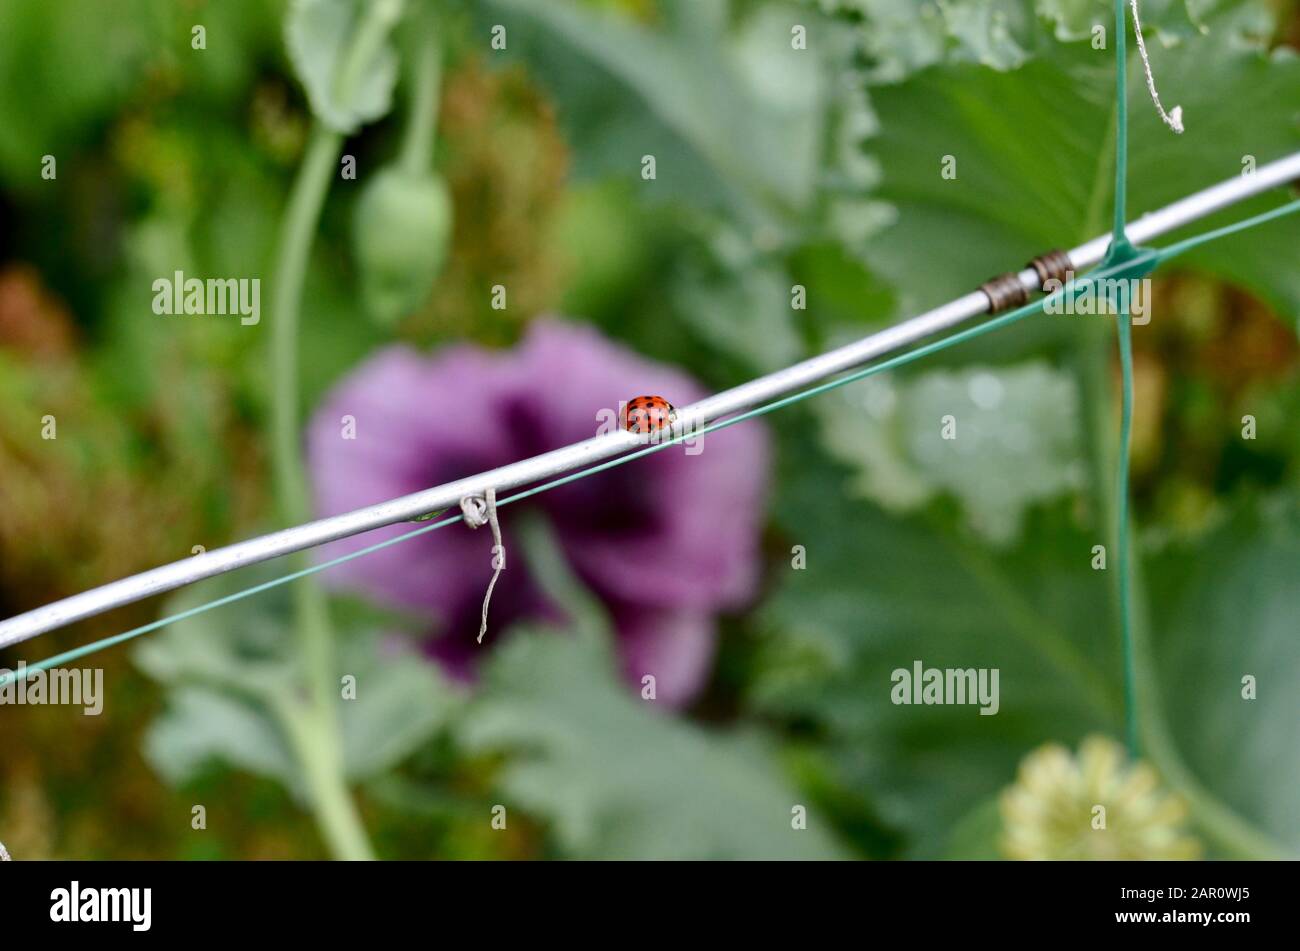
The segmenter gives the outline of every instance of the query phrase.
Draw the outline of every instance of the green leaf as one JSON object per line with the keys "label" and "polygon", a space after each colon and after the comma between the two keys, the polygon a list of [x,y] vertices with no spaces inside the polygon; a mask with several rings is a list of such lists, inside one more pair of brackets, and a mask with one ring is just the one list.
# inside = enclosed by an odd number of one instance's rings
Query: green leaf
{"label": "green leaf", "polygon": [[807,804],[782,778],[764,745],[752,736],[703,731],[634,698],[617,677],[607,645],[592,636],[523,631],[515,636],[490,659],[481,694],[461,722],[460,737],[472,750],[509,752],[500,780],[504,793],[526,810],[547,818],[565,854],[583,858],[652,859],[805,859],[841,856],[823,818],[809,806],[806,829],[792,829],[792,808]]}
{"label": "green leaf", "polygon": [[[1108,47],[1115,20],[1114,0],[872,0],[828,0],[827,5],[845,18],[859,21],[859,45],[872,67],[870,75],[874,82],[898,82],[921,70],[942,63],[974,63],[1000,70],[1013,69],[1040,51],[1043,35],[1039,21],[1047,21],[1057,39],[1067,41],[1092,40],[1096,26],[1102,26]],[[1241,36],[1268,37],[1272,28],[1273,14],[1261,0],[1142,0],[1141,18],[1148,40],[1167,46],[1206,30],[1206,19],[1231,12],[1235,31]]]}
{"label": "green leaf", "polygon": [[[1195,543],[1168,549],[1149,564],[1149,599],[1155,669],[1160,681],[1165,718],[1189,768],[1206,788],[1294,851],[1300,851],[1300,757],[1296,756],[1296,725],[1300,720],[1300,653],[1297,649],[1300,590],[1296,575],[1300,559],[1300,504],[1291,493],[1239,511],[1217,531]],[[1244,698],[1243,677],[1255,677],[1257,699]]]}
{"label": "green leaf", "polygon": [[[993,543],[1005,544],[1016,538],[1029,507],[1076,493],[1084,484],[1086,472],[1081,446],[1081,423],[1077,391],[1071,377],[1040,360],[1007,368],[976,366],[955,370],[936,370],[907,377],[877,376],[827,394],[812,404],[826,445],[836,457],[857,467],[860,472],[850,485],[855,494],[869,498],[894,511],[912,511],[942,492],[959,499],[970,527]],[[943,437],[944,419],[951,415],[953,439]]]}
{"label": "green leaf", "polygon": [[838,243],[826,241],[803,246],[796,251],[791,260],[791,269],[794,279],[809,291],[807,303],[809,316],[832,327],[847,325],[860,333],[863,325],[881,324],[893,311],[896,305],[892,289],[866,268],[863,262]]}
{"label": "green leaf", "polygon": [[792,50],[789,16],[771,8],[756,15],[732,37],[723,32],[726,5],[718,0],[697,0],[672,6],[664,29],[646,27],[625,16],[597,13],[565,0],[537,3],[526,0],[492,0],[493,17],[507,27],[508,50],[520,49],[538,64],[538,77],[554,89],[572,129],[579,172],[640,176],[642,155],[656,156],[656,180],[642,183],[652,194],[669,194],[715,205],[720,193],[787,210],[803,207],[812,198],[824,124],[822,78],[815,50]]}
{"label": "green leaf", "polygon": [[372,634],[346,636],[340,651],[339,670],[356,677],[357,698],[341,702],[339,712],[345,768],[348,776],[354,780],[377,775],[401,763],[447,723],[463,702],[462,693],[444,680],[436,667],[402,645],[385,644],[381,638]]}
{"label": "green leaf", "polygon": [[[1170,45],[1207,28],[1206,19],[1223,13],[1240,11],[1244,14],[1238,20],[1243,31],[1264,35],[1271,29],[1273,18],[1267,4],[1254,0],[1142,0],[1139,6],[1144,35],[1165,45]],[[1089,38],[1095,25],[1104,26],[1108,38],[1113,29],[1115,17],[1114,0],[1035,0],[1040,14],[1054,21],[1057,37],[1064,40]]]}
{"label": "green leaf", "polygon": [[277,780],[299,796],[303,793],[301,778],[291,749],[279,726],[260,705],[221,691],[199,686],[180,686],[171,692],[167,709],[150,727],[144,738],[144,755],[155,770],[170,784],[181,785],[199,774],[214,761],[220,761],[255,774]]}
{"label": "green leaf", "polygon": [[[1088,42],[1062,43],[1044,36],[1034,57],[1010,72],[969,64],[944,64],[872,93],[882,131],[869,145],[880,161],[884,178],[878,195],[895,206],[898,223],[871,241],[868,260],[907,295],[903,307],[910,312],[949,299],[1051,247],[1068,247],[1107,231],[1113,194],[1113,50],[1094,50]],[[1181,137],[1169,132],[1151,109],[1135,56],[1130,67],[1129,219],[1242,172],[1244,157],[1253,155],[1260,164],[1300,148],[1300,60],[1288,50],[1267,54],[1242,40],[1237,19],[1223,15],[1209,21],[1209,33],[1195,33],[1169,48],[1152,48],[1163,100],[1183,106],[1187,131]],[[1216,243],[1186,257],[1180,266],[1194,267],[1242,284],[1289,313],[1300,308],[1300,275],[1287,257],[1300,240],[1300,222],[1291,219]],[[1281,203],[1285,194],[1264,197],[1194,226],[1198,231]],[[955,180],[939,174],[945,155],[956,160]]]}
{"label": "green leaf", "polygon": [[[290,588],[282,586],[177,622],[141,641],[132,655],[140,668],[169,688],[169,707],[146,736],[146,752],[153,766],[171,782],[185,781],[214,759],[276,779],[297,792],[304,787],[285,718],[299,716],[302,699],[301,666],[292,632],[292,602]],[[350,778],[361,779],[387,770],[408,756],[445,724],[459,700],[427,660],[378,633],[401,625],[398,620],[353,602],[335,602],[339,680],[337,714],[342,740],[345,771]],[[272,567],[264,566],[196,585],[169,601],[165,613],[180,613],[276,576]],[[345,699],[343,677],[354,677],[355,699]]]}
{"label": "green leaf", "polygon": [[[828,462],[803,431],[783,446],[782,493],[776,516],[784,537],[806,549],[806,570],[786,569],[773,578],[774,591],[759,612],[767,637],[750,700],[759,711],[817,725],[823,754],[837,773],[840,787],[857,790],[867,808],[904,836],[909,854],[939,856],[947,846],[950,831],[976,802],[992,796],[1013,779],[1020,756],[1052,738],[1071,743],[1092,731],[1115,733],[1120,725],[1118,640],[1097,606],[1108,603],[1107,575],[1089,568],[1091,536],[1077,526],[1063,505],[1030,514],[1022,543],[997,553],[969,543],[933,516],[891,517],[869,503],[846,498],[840,487],[851,473]],[[894,670],[911,670],[918,659],[927,668],[996,668],[999,672],[999,708],[995,715],[981,715],[976,705],[895,705],[891,696]]]}
{"label": "green leaf", "polygon": [[[392,44],[387,41],[387,32],[401,15],[403,0],[292,0],[286,23],[286,43],[292,64],[307,93],[313,113],[326,125],[341,134],[350,134],[363,124],[376,120],[388,112],[398,73],[398,56]],[[373,24],[374,34],[367,32],[362,38],[379,40],[371,45],[353,46],[365,24]]]}
{"label": "green leaf", "polygon": [[898,81],[918,70],[946,61],[978,62],[1003,70],[1023,62],[1033,41],[1036,24],[1029,0],[945,0],[941,2],[918,2],[914,0],[839,0],[838,7],[863,17],[860,39],[864,54],[872,66],[871,77],[876,81]]}
{"label": "green leaf", "polygon": [[[290,692],[299,668],[291,639],[285,633],[290,616],[288,593],[284,587],[180,620],[141,640],[133,650],[133,659],[146,673],[163,683],[199,682],[228,691],[265,695]],[[276,574],[267,566],[240,575],[238,582],[228,574],[190,587],[165,602],[164,615],[183,613],[240,590],[243,586],[270,581]]]}
{"label": "green leaf", "polygon": [[[954,850],[978,853],[981,823],[970,810],[1013,780],[1018,759],[1043,742],[1075,743],[1089,732],[1122,734],[1118,634],[1109,618],[1113,570],[1092,570],[1093,531],[1077,526],[1069,506],[1050,506],[1027,515],[1023,541],[999,552],[971,545],[931,510],[922,516],[890,517],[868,503],[844,499],[838,487],[850,474],[829,464],[802,433],[785,446],[779,521],[785,537],[805,548],[806,569],[782,572],[759,618],[769,634],[749,696],[756,710],[816,728],[822,758],[839,789],[858,789],[863,808],[906,837],[907,854],[938,856]],[[1255,831],[1251,845],[1272,839],[1294,850],[1300,842],[1295,793],[1300,767],[1278,750],[1289,749],[1300,704],[1300,667],[1294,647],[1300,595],[1294,576],[1300,550],[1300,505],[1291,491],[1258,506],[1241,505],[1220,530],[1196,543],[1180,543],[1145,559],[1140,541],[1137,554],[1146,583],[1152,650],[1139,655],[1143,702],[1160,701],[1143,718],[1165,726],[1170,741],[1145,753],[1188,796],[1212,843],[1225,852],[1243,840],[1241,820]],[[920,660],[926,668],[998,668],[1000,709],[982,717],[973,706],[894,704],[891,674]],[[1258,700],[1243,699],[1243,676],[1257,678]]]}
{"label": "green leaf", "polygon": [[[719,353],[742,363],[752,373],[767,373],[791,364],[805,354],[794,324],[797,314],[790,306],[791,280],[778,267],[759,265],[752,261],[727,260],[724,250],[721,261],[686,262],[672,289],[674,303],[683,320],[702,339]],[[732,235],[722,235],[715,244],[741,243]]]}

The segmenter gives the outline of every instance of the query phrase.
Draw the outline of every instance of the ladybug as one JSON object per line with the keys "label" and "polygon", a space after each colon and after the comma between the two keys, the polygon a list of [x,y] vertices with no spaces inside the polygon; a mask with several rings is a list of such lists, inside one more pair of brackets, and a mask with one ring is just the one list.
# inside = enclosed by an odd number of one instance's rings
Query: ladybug
{"label": "ladybug", "polygon": [[642,434],[653,433],[670,426],[676,419],[676,413],[672,405],[661,396],[637,396],[627,402],[624,418],[624,426],[630,432]]}

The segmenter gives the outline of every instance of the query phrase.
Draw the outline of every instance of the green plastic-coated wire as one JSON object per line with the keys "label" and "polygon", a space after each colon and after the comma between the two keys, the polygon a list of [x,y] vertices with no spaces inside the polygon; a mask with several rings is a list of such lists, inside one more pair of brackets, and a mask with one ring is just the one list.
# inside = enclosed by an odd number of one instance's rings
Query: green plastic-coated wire
{"label": "green plastic-coated wire", "polygon": [[[548,490],[664,450],[685,440],[725,428],[866,377],[913,361],[941,349],[990,331],[1041,310],[1047,298],[961,333],[843,377],[715,423],[514,494],[498,501],[499,507],[523,500]],[[194,616],[319,572],[463,520],[460,514],[430,523],[398,536],[345,555],[290,573],[129,630],[50,657],[22,668],[22,676],[28,677],[42,671],[89,655]],[[0,688],[18,679],[19,671],[0,671]],[[1082,285],[1096,278],[1090,275],[1076,283]]]}
{"label": "green plastic-coated wire", "polygon": [[[519,492],[498,501],[499,506],[521,501],[543,492],[670,448],[680,443],[766,414],[882,372],[892,370],[1041,312],[1049,302],[1079,294],[1089,286],[1105,280],[1141,276],[1151,271],[1155,266],[1206,243],[1300,211],[1300,200],[1181,242],[1161,250],[1135,249],[1126,260],[1104,263],[1089,274],[1079,277],[1053,294],[1008,313],[900,355],[688,433],[684,433],[611,460]],[[273,579],[129,630],[50,657],[22,668],[24,677],[81,658],[189,618],[353,560],[463,520],[461,515],[453,515],[359,550]],[[0,688],[18,679],[18,671],[0,672]],[[1121,466],[1127,471],[1127,438],[1123,438]],[[1127,492],[1123,492],[1121,504],[1127,505]],[[1126,338],[1127,326],[1120,333]],[[1127,597],[1126,587],[1120,600]]]}
{"label": "green plastic-coated wire", "polygon": [[[694,432],[682,434],[636,451],[522,491],[498,501],[498,506],[506,505],[666,449],[683,441],[731,426],[875,374],[889,370],[1007,325],[1042,310],[1050,298],[1044,298],[1017,310],[956,334],[839,378],[724,420],[715,422]],[[337,558],[302,569],[126,631],[59,654],[23,668],[25,676],[83,657],[208,611],[336,566],[462,520],[462,516],[454,515]],[[1099,269],[1061,289],[1054,297],[1073,293],[1094,282],[1118,275],[1120,270]],[[0,673],[0,687],[17,679],[17,671]]]}
{"label": "green plastic-coated wire", "polygon": [[1115,155],[1115,181],[1113,243],[1118,246],[1129,243],[1126,235],[1127,217],[1127,168],[1128,162],[1127,113],[1127,13],[1125,0],[1115,0],[1116,52],[1116,106],[1117,128]]}
{"label": "green plastic-coated wire", "polygon": [[1136,670],[1131,625],[1131,598],[1128,525],[1130,452],[1133,406],[1133,383],[1130,314],[1127,306],[1118,314],[1117,327],[1122,382],[1121,419],[1117,468],[1117,560],[1123,668],[1123,686],[1126,742],[1133,757],[1140,755],[1140,741],[1137,717]]}
{"label": "green plastic-coated wire", "polygon": [[[31,665],[24,665],[23,672],[28,675],[77,659],[224,605],[229,604],[390,546],[460,520],[462,516],[458,515],[429,524],[400,536],[367,547],[340,557],[290,573],[129,630],[53,656]],[[0,688],[17,679],[17,671],[0,672]]]}
{"label": "green plastic-coated wire", "polygon": [[[1244,220],[1187,239],[1161,250],[1134,248],[1127,238],[1127,13],[1124,0],[1116,0],[1116,40],[1117,122],[1113,241],[1105,260],[1090,274],[1076,279],[1052,295],[935,342],[735,416],[525,490],[498,501],[504,506],[666,449],[681,442],[755,418],[875,374],[891,370],[1038,313],[1055,298],[1077,294],[1089,285],[1107,279],[1144,277],[1158,265],[1206,243],[1300,211],[1300,200]],[[1122,400],[1117,479],[1117,551],[1126,733],[1133,756],[1139,753],[1136,709],[1134,653],[1131,634],[1131,602],[1128,519],[1129,469],[1133,392],[1130,310],[1125,305],[1118,316],[1117,327],[1122,379]],[[463,520],[456,514],[348,554],[279,577],[23,667],[24,677],[89,655],[200,614],[364,556]],[[0,688],[18,679],[18,671],[0,672]]]}
{"label": "green plastic-coated wire", "polygon": [[[1116,481],[1116,533],[1118,584],[1118,607],[1121,636],[1122,672],[1126,744],[1133,758],[1140,756],[1136,686],[1136,666],[1131,624],[1130,547],[1128,519],[1130,452],[1133,405],[1133,381],[1129,300],[1116,316],[1121,369],[1121,419]],[[1116,28],[1116,132],[1114,219],[1112,242],[1105,263],[1131,260],[1137,252],[1127,238],[1127,174],[1128,152],[1127,87],[1127,19],[1126,0],[1115,0]]]}
{"label": "green plastic-coated wire", "polygon": [[1252,217],[1193,236],[1157,251],[1161,264],[1194,249],[1218,239],[1236,234],[1300,211],[1300,198]]}

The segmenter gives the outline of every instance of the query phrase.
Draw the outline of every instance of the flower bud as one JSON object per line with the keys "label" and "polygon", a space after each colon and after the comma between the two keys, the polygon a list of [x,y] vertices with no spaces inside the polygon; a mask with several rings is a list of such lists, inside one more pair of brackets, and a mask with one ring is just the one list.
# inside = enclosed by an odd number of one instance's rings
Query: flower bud
{"label": "flower bud", "polygon": [[415,174],[394,166],[378,172],[361,194],[354,221],[354,250],[361,281],[362,299],[368,311],[382,323],[391,324],[415,310],[427,297],[446,256],[452,221],[452,203],[443,179],[433,174]]}

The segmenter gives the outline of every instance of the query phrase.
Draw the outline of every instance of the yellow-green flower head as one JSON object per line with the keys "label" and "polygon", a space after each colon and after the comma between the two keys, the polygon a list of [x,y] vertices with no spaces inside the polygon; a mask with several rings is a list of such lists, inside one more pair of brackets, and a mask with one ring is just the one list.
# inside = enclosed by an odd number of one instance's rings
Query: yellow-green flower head
{"label": "yellow-green flower head", "polygon": [[1002,848],[1008,858],[1023,860],[1120,860],[1193,859],[1200,856],[1200,843],[1183,832],[1188,809],[1181,798],[1161,791],[1155,771],[1143,761],[1129,763],[1120,744],[1103,736],[1085,738],[1076,757],[1060,745],[1050,744],[1033,751],[1021,762],[1016,783],[1003,792],[1000,803],[1004,830]]}

